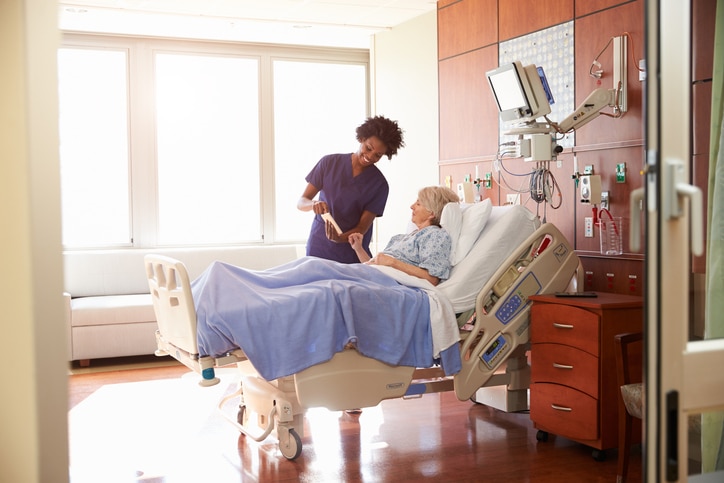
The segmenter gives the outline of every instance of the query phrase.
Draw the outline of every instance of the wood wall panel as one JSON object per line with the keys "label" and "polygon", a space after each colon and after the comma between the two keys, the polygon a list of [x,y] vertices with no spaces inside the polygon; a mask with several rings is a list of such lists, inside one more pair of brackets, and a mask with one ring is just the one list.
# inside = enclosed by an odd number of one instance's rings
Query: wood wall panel
{"label": "wood wall panel", "polygon": [[692,8],[692,79],[695,81],[708,79],[712,79],[713,67],[714,37],[717,0],[691,0]]}
{"label": "wood wall panel", "polygon": [[486,154],[491,155],[497,151],[498,137],[498,111],[486,80],[485,72],[497,66],[498,44],[439,62],[440,161],[464,158],[478,158]]}
{"label": "wood wall panel", "polygon": [[692,149],[694,155],[701,154],[709,154],[711,130],[711,109],[712,83],[708,81],[696,83],[692,86]]}
{"label": "wood wall panel", "polygon": [[[612,42],[599,58],[604,73],[602,79],[595,79],[589,75],[591,63],[613,37],[629,32],[627,73],[628,79],[628,111],[622,118],[614,119],[601,115],[576,131],[576,145],[581,146],[643,139],[643,104],[642,99],[643,87],[638,78],[637,62],[644,54],[644,0],[638,0],[627,4],[576,20],[575,25],[575,91],[576,106],[580,105],[591,92],[600,87],[607,89],[613,88],[612,69],[613,65]],[[632,60],[632,50],[636,60],[636,65]],[[601,112],[613,112],[609,107]]]}
{"label": "wood wall panel", "polygon": [[574,0],[507,0],[499,2],[499,40],[504,41],[569,21],[573,20],[574,8],[573,10]]}
{"label": "wood wall panel", "polygon": [[496,0],[468,0],[454,3],[444,8],[440,8],[438,12],[438,59],[444,59],[497,43],[498,36],[498,13]]}
{"label": "wood wall panel", "polygon": [[644,265],[643,260],[630,258],[619,258],[592,256],[580,255],[581,260],[584,267],[584,291],[598,291],[642,296],[644,287]]}
{"label": "wood wall panel", "polygon": [[575,16],[576,18],[584,16],[626,3],[632,0],[576,0],[575,5]]}

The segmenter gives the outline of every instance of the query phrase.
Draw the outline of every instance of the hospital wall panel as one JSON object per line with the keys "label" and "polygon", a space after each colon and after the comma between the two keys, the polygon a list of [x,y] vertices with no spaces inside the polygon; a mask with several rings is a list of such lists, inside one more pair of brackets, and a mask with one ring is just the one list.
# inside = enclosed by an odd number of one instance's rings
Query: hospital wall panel
{"label": "hospital wall panel", "polygon": [[713,66],[713,52],[714,46],[713,41],[714,37],[716,13],[717,0],[692,0],[692,80],[699,81],[712,78]]}
{"label": "hospital wall panel", "polygon": [[438,30],[441,34],[438,38],[438,55],[440,59],[444,59],[480,48],[496,44],[498,37],[498,29],[497,0],[479,0],[474,2],[466,1],[452,3],[444,8],[440,8],[438,14]]}
{"label": "hospital wall panel", "polygon": [[573,19],[574,11],[574,0],[508,0],[499,2],[499,17],[500,41],[506,40],[550,27]]}
{"label": "hospital wall panel", "polygon": [[606,292],[641,296],[644,291],[644,278],[645,272],[642,260],[625,257],[618,258],[614,264],[610,258],[597,256],[582,257],[582,262],[584,266],[584,290]]}
{"label": "hospital wall panel", "polygon": [[440,148],[440,160],[467,159],[471,162],[475,161],[482,155],[492,155],[497,151],[498,137],[498,116],[494,98],[490,93],[484,73],[488,70],[497,67],[498,49],[495,45],[440,61],[438,66],[439,84]]}
{"label": "hospital wall panel", "polygon": [[632,0],[576,0],[575,5],[575,17],[581,17],[613,7],[630,2]]}
{"label": "hospital wall panel", "polygon": [[[628,112],[621,118],[615,119],[601,115],[576,131],[576,146],[612,143],[633,140],[643,141],[643,125],[642,102],[643,84],[638,79],[638,70],[631,58],[641,59],[644,55],[644,2],[640,0],[575,20],[575,89],[576,106],[580,105],[592,91],[600,87],[608,89],[613,88],[613,44],[609,42],[612,37],[623,35],[626,31],[630,36],[628,41],[627,70]],[[593,78],[589,73],[593,60],[600,54],[598,60],[604,73],[600,79]],[[612,109],[608,108],[601,111],[611,113]]]}

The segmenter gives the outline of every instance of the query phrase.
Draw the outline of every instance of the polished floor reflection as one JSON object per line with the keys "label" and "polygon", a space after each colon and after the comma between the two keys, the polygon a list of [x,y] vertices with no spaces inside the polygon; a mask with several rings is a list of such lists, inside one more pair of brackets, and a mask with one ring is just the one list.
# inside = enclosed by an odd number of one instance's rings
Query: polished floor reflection
{"label": "polished floor reflection", "polygon": [[[223,372],[221,385],[203,389],[196,384],[197,376],[180,365],[171,364],[165,366],[109,367],[94,371],[75,371],[70,377],[70,414],[71,482],[215,482],[296,481],[319,482],[466,481],[558,482],[563,481],[610,482],[616,481],[616,450],[610,450],[606,462],[593,461],[590,448],[552,435],[547,442],[537,442],[535,429],[526,413],[509,414],[467,401],[458,401],[453,393],[431,394],[412,400],[388,400],[357,415],[316,409],[307,411],[302,454],[296,461],[289,461],[282,457],[273,438],[258,443],[243,436],[216,410],[219,399],[235,387],[235,371]],[[632,457],[629,481],[641,481],[641,452],[636,448]]]}

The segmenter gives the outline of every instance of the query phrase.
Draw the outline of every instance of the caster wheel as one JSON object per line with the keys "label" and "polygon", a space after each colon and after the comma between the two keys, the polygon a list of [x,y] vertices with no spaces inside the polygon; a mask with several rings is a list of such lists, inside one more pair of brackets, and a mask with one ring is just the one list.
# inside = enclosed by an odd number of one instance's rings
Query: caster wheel
{"label": "caster wheel", "polygon": [[536,440],[540,442],[544,442],[548,441],[548,436],[549,436],[548,432],[540,430],[539,430],[536,435]]}
{"label": "caster wheel", "polygon": [[293,460],[297,458],[301,453],[302,449],[302,442],[300,437],[293,428],[288,431],[289,438],[283,442],[279,440],[279,448],[282,454],[285,458],[289,460]]}
{"label": "caster wheel", "polygon": [[594,449],[592,452],[592,456],[594,460],[598,462],[602,462],[606,460],[606,452],[602,450],[600,450]]}

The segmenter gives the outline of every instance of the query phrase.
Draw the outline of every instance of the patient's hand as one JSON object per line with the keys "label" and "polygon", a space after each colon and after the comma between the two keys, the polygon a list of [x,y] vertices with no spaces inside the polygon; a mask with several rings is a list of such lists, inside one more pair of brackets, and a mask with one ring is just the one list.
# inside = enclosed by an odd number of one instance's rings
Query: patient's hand
{"label": "patient's hand", "polygon": [[387,266],[393,266],[396,261],[395,258],[384,253],[378,253],[375,257],[370,260],[369,263],[372,264]]}
{"label": "patient's hand", "polygon": [[362,246],[363,234],[358,232],[354,232],[349,234],[347,238],[352,248],[355,252],[360,262],[365,263],[370,263],[370,257],[367,253]]}
{"label": "patient's hand", "polygon": [[348,240],[352,248],[356,251],[357,249],[362,247],[363,234],[359,233],[352,233],[348,236]]}

